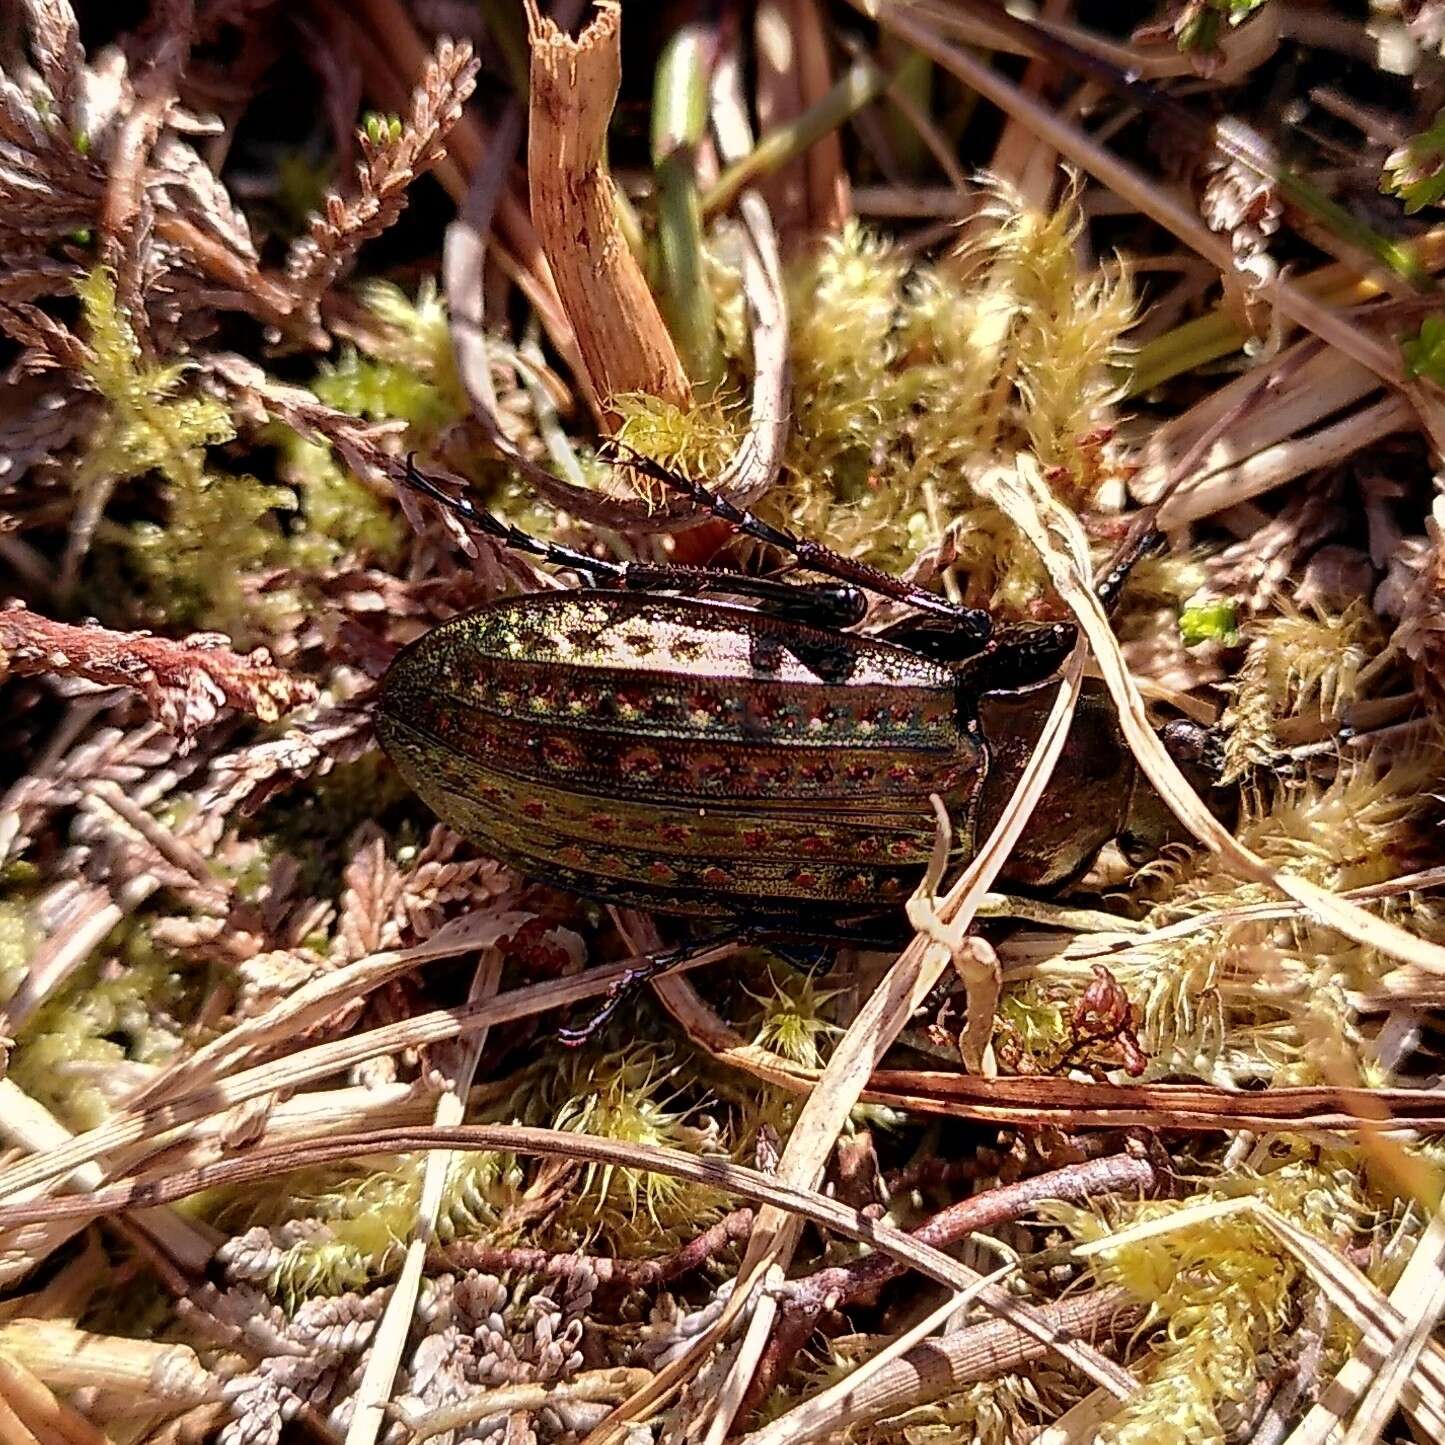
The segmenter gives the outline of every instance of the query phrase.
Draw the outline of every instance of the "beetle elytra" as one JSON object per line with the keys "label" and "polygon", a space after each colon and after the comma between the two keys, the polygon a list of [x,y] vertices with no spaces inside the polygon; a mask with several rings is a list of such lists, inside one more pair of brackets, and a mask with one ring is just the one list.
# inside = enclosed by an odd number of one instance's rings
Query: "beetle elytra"
{"label": "beetle elytra", "polygon": [[[964,855],[1002,813],[1039,734],[1074,630],[1068,625],[1019,626],[993,634],[989,618],[761,523],[691,480],[657,472],[721,516],[836,580],[806,585],[703,569],[603,562],[526,536],[408,468],[412,485],[507,544],[580,571],[594,586],[502,599],[437,627],[398,653],[383,681],[377,724],[383,746],[409,784],[442,820],[524,874],[597,900],[783,936],[842,937],[896,913],[923,874],[935,836],[931,793],[945,801]],[[1055,889],[1076,879],[1113,838],[1150,849],[1162,835],[1162,806],[1139,774],[1103,688],[1089,685],[1079,703],[1063,758],[1000,880],[1028,891]],[[845,630],[863,614],[865,588],[905,601],[920,619],[875,637]],[[746,595],[746,604],[709,594]]]}

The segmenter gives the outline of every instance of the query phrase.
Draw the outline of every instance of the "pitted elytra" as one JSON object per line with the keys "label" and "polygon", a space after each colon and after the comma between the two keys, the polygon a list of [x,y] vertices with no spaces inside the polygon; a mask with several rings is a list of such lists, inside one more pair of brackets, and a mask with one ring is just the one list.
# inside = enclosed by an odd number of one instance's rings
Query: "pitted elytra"
{"label": "pitted elytra", "polygon": [[[441,625],[400,652],[384,678],[377,727],[384,748],[412,787],[445,822],[524,874],[601,901],[779,934],[841,938],[858,929],[875,935],[921,879],[935,837],[934,794],[948,807],[961,862],[1006,808],[1043,725],[1074,633],[1069,625],[1018,625],[994,631],[989,618],[762,523],[697,483],[639,459],[654,475],[834,581],[812,585],[714,570],[607,562],[520,534],[410,468],[411,484],[477,527],[518,548],[583,574],[587,587],[504,599]],[[1144,853],[1158,846],[1169,826],[1162,805],[1137,770],[1103,688],[1085,686],[1062,758],[1000,880],[1017,890],[1054,890],[1078,878],[1111,839]],[[867,590],[906,602],[916,617],[878,636],[847,631],[864,613]],[[1197,755],[1200,730],[1174,723],[1165,736]],[[1109,601],[1122,583],[1127,561],[1100,586]],[[746,604],[699,594],[746,595]]]}

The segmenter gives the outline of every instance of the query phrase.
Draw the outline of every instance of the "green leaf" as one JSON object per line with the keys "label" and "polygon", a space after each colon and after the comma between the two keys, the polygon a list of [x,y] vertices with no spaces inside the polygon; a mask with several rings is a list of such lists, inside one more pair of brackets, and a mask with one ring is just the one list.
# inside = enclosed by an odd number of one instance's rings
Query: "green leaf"
{"label": "green leaf", "polygon": [[1190,647],[1209,641],[1218,641],[1231,646],[1238,640],[1237,607],[1232,600],[1220,599],[1188,607],[1183,610],[1179,619],[1180,636],[1185,646]]}
{"label": "green leaf", "polygon": [[389,113],[367,112],[363,118],[362,133],[366,139],[374,145],[394,144],[402,137],[403,125],[399,116]]}
{"label": "green leaf", "polygon": [[1408,376],[1412,378],[1425,375],[1435,382],[1445,384],[1445,316],[1434,314],[1424,317],[1418,335],[1402,341],[1401,346]]}
{"label": "green leaf", "polygon": [[1414,214],[1425,207],[1439,204],[1445,197],[1445,109],[1437,113],[1434,124],[1427,130],[1414,136],[1387,157],[1380,181],[1380,191],[1398,196],[1403,202],[1406,214]]}
{"label": "green leaf", "polygon": [[1266,0],[1188,0],[1175,22],[1174,31],[1181,51],[1208,53],[1216,48],[1222,26],[1226,23],[1232,27],[1240,24],[1264,4]]}

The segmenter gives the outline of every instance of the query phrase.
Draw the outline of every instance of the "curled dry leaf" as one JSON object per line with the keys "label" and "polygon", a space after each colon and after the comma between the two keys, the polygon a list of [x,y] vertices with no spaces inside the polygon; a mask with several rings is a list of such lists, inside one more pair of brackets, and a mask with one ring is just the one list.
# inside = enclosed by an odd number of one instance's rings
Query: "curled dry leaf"
{"label": "curled dry leaf", "polygon": [[160,723],[187,742],[229,705],[269,723],[317,694],[313,683],[272,666],[265,648],[243,656],[231,650],[220,634],[198,633],[178,642],[144,633],[122,633],[95,625],[57,623],[17,604],[0,612],[0,667],[12,675],[42,674],[83,679],[104,686],[120,686],[138,691]]}

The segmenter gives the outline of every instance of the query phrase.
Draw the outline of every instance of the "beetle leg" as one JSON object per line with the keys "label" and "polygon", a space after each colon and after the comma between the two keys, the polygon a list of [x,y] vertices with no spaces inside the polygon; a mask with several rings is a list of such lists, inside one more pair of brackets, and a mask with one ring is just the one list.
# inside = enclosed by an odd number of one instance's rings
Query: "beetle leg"
{"label": "beetle leg", "polygon": [[407,456],[405,477],[407,484],[476,530],[511,549],[552,564],[574,570],[590,581],[605,579],[620,583],[626,571],[626,564],[597,558],[560,544],[536,538],[478,506],[467,496],[448,493],[414,464],[415,452]]}
{"label": "beetle leg", "polygon": [[647,984],[679,967],[690,960],[725,943],[745,944],[756,940],[765,930],[743,926],[708,938],[661,950],[646,957],[644,961],[622,974],[611,987],[601,1007],[577,1029],[563,1028],[557,1031],[557,1039],[567,1047],[577,1047],[596,1037],[624,1003],[635,996]]}
{"label": "beetle leg", "polygon": [[985,610],[957,606],[933,593],[854,558],[850,558],[810,539],[802,538],[757,517],[697,480],[672,470],[614,440],[608,444],[619,459],[653,479],[681,493],[747,535],[779,549],[807,569],[856,585],[864,590],[908,604],[920,612],[945,619],[965,633],[983,641],[991,634],[991,617]]}
{"label": "beetle leg", "polygon": [[1095,592],[1106,613],[1111,615],[1116,608],[1128,576],[1138,562],[1160,550],[1166,541],[1163,533],[1150,527],[1146,527],[1128,540],[1123,550],[1103,574],[1095,579]]}
{"label": "beetle leg", "polygon": [[754,599],[769,613],[822,627],[843,628],[860,622],[867,608],[860,587],[849,583],[797,583],[682,565],[611,561],[535,537],[479,507],[467,497],[446,492],[414,465],[413,454],[407,457],[407,483],[480,532],[517,551],[580,573],[592,585],[605,584],[627,591],[664,591],[688,595],[725,592]]}

